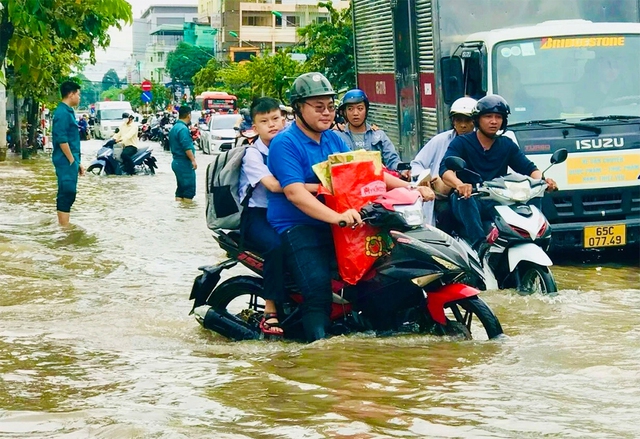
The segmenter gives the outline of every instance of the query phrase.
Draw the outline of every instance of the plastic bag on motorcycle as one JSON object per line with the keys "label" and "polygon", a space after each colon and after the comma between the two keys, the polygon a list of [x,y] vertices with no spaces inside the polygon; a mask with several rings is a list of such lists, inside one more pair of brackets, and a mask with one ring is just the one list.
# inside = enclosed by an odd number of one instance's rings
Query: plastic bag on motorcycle
{"label": "plastic bag on motorcycle", "polygon": [[[387,192],[383,173],[376,170],[374,163],[370,161],[362,161],[333,165],[330,170],[333,189],[333,195],[329,194],[325,195],[325,204],[339,213],[349,209],[359,210],[367,203]],[[369,270],[377,258],[383,254],[383,241],[379,235],[379,230],[367,224],[353,229],[349,227],[342,228],[336,225],[332,226],[337,261],[340,275],[343,280],[351,284],[356,284]]]}

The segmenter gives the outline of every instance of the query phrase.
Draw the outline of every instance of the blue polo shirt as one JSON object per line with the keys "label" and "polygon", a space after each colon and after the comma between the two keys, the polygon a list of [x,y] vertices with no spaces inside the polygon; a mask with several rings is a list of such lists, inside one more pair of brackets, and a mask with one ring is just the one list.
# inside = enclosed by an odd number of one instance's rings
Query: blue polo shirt
{"label": "blue polo shirt", "polygon": [[[344,142],[334,131],[330,130],[323,132],[319,143],[305,135],[295,123],[287,129],[278,134],[270,143],[268,160],[268,168],[283,188],[294,183],[319,183],[319,180],[312,170],[312,166],[327,159],[330,154],[346,152],[351,151]],[[305,214],[289,201],[283,193],[276,193],[268,192],[267,218],[272,226],[279,234],[296,225],[313,225],[317,226],[327,224]]]}

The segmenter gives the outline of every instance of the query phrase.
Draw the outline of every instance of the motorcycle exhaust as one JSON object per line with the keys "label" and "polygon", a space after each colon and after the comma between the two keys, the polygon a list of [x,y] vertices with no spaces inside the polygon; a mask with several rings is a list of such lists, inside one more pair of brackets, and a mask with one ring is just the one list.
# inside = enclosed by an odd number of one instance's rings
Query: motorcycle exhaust
{"label": "motorcycle exhaust", "polygon": [[261,333],[250,327],[247,323],[235,316],[225,311],[218,311],[207,305],[203,305],[194,309],[194,313],[198,322],[205,328],[213,331],[230,339],[235,341],[250,340],[255,340],[261,338]]}

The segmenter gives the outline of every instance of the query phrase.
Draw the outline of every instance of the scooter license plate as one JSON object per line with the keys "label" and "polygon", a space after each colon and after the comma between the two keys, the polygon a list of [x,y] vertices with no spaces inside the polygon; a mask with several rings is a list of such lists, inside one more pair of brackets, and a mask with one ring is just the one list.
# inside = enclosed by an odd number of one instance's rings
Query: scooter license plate
{"label": "scooter license plate", "polygon": [[595,248],[606,247],[621,246],[626,244],[626,226],[623,224],[616,224],[618,225],[595,226],[584,227],[584,239],[583,248]]}

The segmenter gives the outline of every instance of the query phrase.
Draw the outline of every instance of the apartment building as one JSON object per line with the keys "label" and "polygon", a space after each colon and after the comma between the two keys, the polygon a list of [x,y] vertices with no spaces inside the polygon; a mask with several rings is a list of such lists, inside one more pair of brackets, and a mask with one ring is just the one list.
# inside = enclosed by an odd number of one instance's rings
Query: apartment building
{"label": "apartment building", "polygon": [[[328,10],[317,6],[319,0],[199,0],[198,7],[198,20],[208,23],[217,31],[217,51],[220,58],[236,61],[248,58],[252,55],[273,52],[281,48],[292,46],[298,42],[297,28],[306,26],[315,21],[327,20],[328,16]],[[333,0],[333,4],[336,9],[349,8],[349,1]]]}
{"label": "apartment building", "polygon": [[129,82],[138,83],[145,79],[166,83],[172,81],[166,71],[166,60],[167,54],[173,51],[180,42],[184,40],[186,31],[188,36],[198,34],[189,23],[198,22],[198,6],[194,1],[193,5],[178,4],[168,5],[153,5],[143,12],[140,19],[133,20],[132,32],[133,52],[127,74]]}

